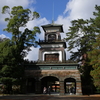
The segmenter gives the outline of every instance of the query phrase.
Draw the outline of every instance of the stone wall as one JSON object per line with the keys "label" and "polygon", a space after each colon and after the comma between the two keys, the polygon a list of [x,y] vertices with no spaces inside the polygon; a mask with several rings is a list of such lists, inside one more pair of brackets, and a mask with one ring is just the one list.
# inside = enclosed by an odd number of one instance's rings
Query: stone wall
{"label": "stone wall", "polygon": [[26,78],[30,78],[30,77],[40,81],[41,79],[48,76],[52,76],[58,78],[60,83],[60,94],[64,94],[64,80],[67,78],[72,78],[76,80],[76,95],[81,95],[82,94],[81,85],[80,72],[77,70],[25,70],[25,72]]}

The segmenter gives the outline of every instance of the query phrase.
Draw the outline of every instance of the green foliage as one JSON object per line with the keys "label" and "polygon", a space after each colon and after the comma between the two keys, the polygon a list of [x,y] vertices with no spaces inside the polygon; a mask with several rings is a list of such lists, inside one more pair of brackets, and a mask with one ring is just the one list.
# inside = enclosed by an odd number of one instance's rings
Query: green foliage
{"label": "green foliage", "polygon": [[[39,27],[33,27],[33,30],[28,30],[30,29],[26,28],[26,23],[27,25],[28,21],[31,21],[37,18],[39,18],[39,14],[35,11],[36,12],[33,12],[29,9],[25,9],[21,6],[14,6],[11,10],[9,6],[4,6],[2,9],[2,13],[4,14],[8,14],[9,16],[8,18],[4,18],[6,19],[4,20],[8,22],[7,26],[8,27],[3,30],[12,33],[12,37],[11,40],[9,39],[0,40],[0,72],[0,82],[4,84],[6,87],[6,93],[11,93],[13,85],[20,86],[23,80],[24,72],[24,65],[23,67],[24,58],[27,54],[27,51],[29,51],[31,46],[36,46],[37,42],[36,39],[37,33],[40,33],[40,31]],[[22,31],[19,29],[23,27],[25,29]]]}
{"label": "green foliage", "polygon": [[16,52],[17,48],[16,44],[15,46],[14,43],[10,40],[8,39],[0,43],[0,66],[1,64],[0,69],[0,82],[6,86],[5,90],[7,91],[4,93],[10,93],[12,90],[12,88],[11,88],[13,84],[19,85],[20,84],[22,80],[21,80],[24,74],[24,68],[22,64],[23,59],[22,58],[22,57],[19,52]]}
{"label": "green foliage", "polygon": [[2,10],[2,13],[5,14],[5,13],[9,13],[9,8],[10,10],[9,6],[4,6]]}
{"label": "green foliage", "polygon": [[[16,51],[17,46],[13,45],[14,44],[10,41],[12,40],[7,40],[1,43],[0,44],[0,65],[1,63],[0,70],[0,74],[1,78],[0,79],[1,83],[6,84],[4,85],[15,84],[15,83],[18,84],[18,81],[21,80],[19,79],[23,77],[24,73],[24,68],[22,64],[21,63],[22,59],[21,61],[21,56],[17,54],[19,53],[17,52]],[[19,59],[16,58],[20,57],[19,58]],[[20,62],[21,65],[19,65]]]}
{"label": "green foliage", "polygon": [[99,87],[100,89],[100,83],[99,85],[100,81],[100,34],[98,34],[97,37],[96,41],[93,45],[93,49],[90,53],[89,51],[88,53],[90,60],[90,64],[92,65],[93,69],[91,72],[92,78],[93,76],[95,86]]}
{"label": "green foliage", "polygon": [[[95,40],[95,33],[91,25],[89,25],[89,20],[77,19],[79,20],[74,20],[70,23],[72,23],[72,25],[69,29],[69,31],[70,32],[66,33],[67,37],[66,40],[68,43],[68,51],[70,51],[72,53],[71,58],[72,59],[78,59],[79,60],[82,55],[88,51],[90,51],[92,49],[91,46],[92,44]],[[73,52],[74,47],[75,48],[77,48],[77,52]]]}
{"label": "green foliage", "polygon": [[26,29],[28,28],[24,29],[24,32],[20,31],[20,28],[25,27],[27,26],[25,25],[29,22],[27,21],[31,21],[37,18],[39,18],[39,14],[35,11],[36,12],[33,12],[29,9],[23,9],[23,7],[21,6],[14,6],[10,12],[10,7],[6,6],[5,5],[2,9],[2,13],[4,14],[7,13],[9,14],[9,18],[5,18],[5,22],[6,21],[8,22],[7,26],[8,27],[4,29],[4,31],[11,32],[12,34],[12,39],[16,44],[20,43],[20,38],[22,42],[22,36],[24,36],[23,41],[25,41],[30,42],[35,40],[36,33],[40,33],[40,29],[38,27],[34,27],[33,30],[30,30]]}
{"label": "green foliage", "polygon": [[92,65],[93,69],[91,72],[91,77],[92,75],[95,86],[99,88],[100,90],[100,22],[99,24],[100,20],[100,6],[97,6],[96,4],[95,9],[97,11],[93,12],[93,13],[95,17],[95,18],[90,20],[93,20],[91,22],[94,27],[94,28],[96,32],[96,42],[94,42],[92,46],[93,50],[89,52],[88,51],[88,55],[90,59],[90,65]]}
{"label": "green foliage", "polygon": [[[96,4],[95,9],[97,11],[93,12],[94,17],[95,16],[94,20],[93,18],[88,19],[90,20],[77,19],[79,20],[74,20],[70,23],[72,23],[72,25],[69,29],[69,31],[70,32],[66,33],[67,37],[66,39],[68,43],[68,50],[72,53],[71,58],[72,59],[80,61],[81,59],[81,62],[85,62],[83,64],[83,66],[80,66],[80,70],[82,74],[82,81],[85,87],[85,85],[90,85],[90,87],[92,83],[91,83],[93,79],[93,81],[95,86],[100,88],[100,83],[99,85],[100,81],[100,22],[99,24],[100,20],[100,6],[97,6]],[[72,51],[74,50],[72,49],[77,48],[77,51],[75,52]],[[88,57],[84,58],[83,54],[84,56],[85,53],[87,56]],[[88,81],[86,83],[86,80],[88,77]],[[82,57],[82,59],[79,58]]]}
{"label": "green foliage", "polygon": [[29,22],[27,21],[31,21],[37,18],[39,18],[39,14],[35,11],[33,12],[29,9],[23,9],[23,7],[21,6],[14,6],[11,11],[10,8],[11,7],[5,6],[2,8],[2,13],[5,14],[5,13],[9,14],[9,18],[5,18],[5,22],[6,21],[8,22],[7,26],[8,27],[4,29],[4,31],[11,32],[12,34],[12,38],[11,42],[12,41],[14,46],[15,46],[17,54],[20,55],[21,53],[23,59],[27,54],[25,51],[26,50],[30,50],[31,45],[32,46],[36,46],[37,43],[36,38],[36,34],[41,32],[40,31],[39,27],[37,27],[37,26],[32,29],[34,30],[29,30],[28,28],[24,28],[24,31],[20,31],[20,28],[25,27],[27,26],[25,25]]}

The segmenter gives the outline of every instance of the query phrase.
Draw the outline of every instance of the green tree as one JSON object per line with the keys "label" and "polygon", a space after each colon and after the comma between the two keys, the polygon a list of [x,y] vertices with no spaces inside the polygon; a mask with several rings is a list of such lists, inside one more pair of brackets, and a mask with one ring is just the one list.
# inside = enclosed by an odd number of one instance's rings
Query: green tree
{"label": "green tree", "polygon": [[36,12],[31,12],[31,10],[27,9],[23,9],[23,7],[21,6],[17,6],[16,8],[16,6],[12,8],[12,10],[10,10],[10,8],[8,6],[4,6],[2,9],[2,13],[5,14],[5,13],[9,14],[9,18],[5,18],[5,22],[6,21],[8,22],[7,26],[8,27],[3,30],[6,31],[10,33],[12,33],[12,41],[14,41],[15,45],[19,46],[18,47],[18,50],[20,50],[19,48],[23,49],[20,51],[22,52],[25,48],[25,50],[29,50],[30,45],[31,46],[34,46],[36,42],[35,41],[36,37],[36,33],[40,33],[40,31],[39,27],[34,27],[33,30],[29,30],[28,28],[24,28],[24,31],[20,31],[20,28],[25,27],[26,27],[26,24],[30,21],[35,20],[33,19],[39,18],[39,14]]}
{"label": "green tree", "polygon": [[6,40],[1,43],[0,44],[0,79],[1,83],[2,83],[6,86],[5,90],[6,89],[5,93],[11,93],[12,87],[12,85],[17,84],[15,85],[21,84],[19,83],[23,80],[21,80],[24,74],[24,68],[22,64],[19,64],[18,60],[16,58],[16,50],[17,46],[13,45],[12,41],[8,39]]}
{"label": "green tree", "polygon": [[[66,37],[67,35],[66,40],[68,43],[68,52],[69,50],[72,55],[71,56],[72,61],[73,60],[79,60],[81,56],[87,53],[88,50],[89,52],[92,48],[91,47],[92,44],[95,40],[95,33],[92,26],[89,25],[89,20],[77,19],[79,20],[75,20],[71,21],[72,25],[69,29],[69,32],[66,33]],[[77,48],[77,51],[73,52],[73,48],[74,49]]]}
{"label": "green tree", "polygon": [[[81,74],[82,80],[83,93],[90,93],[91,89],[92,91],[91,87],[93,87],[92,76],[91,78],[90,71],[92,70],[92,66],[89,65],[89,61],[87,53],[92,50],[92,44],[94,43],[96,34],[95,33],[93,26],[90,24],[90,20],[77,19],[79,20],[74,20],[70,23],[72,23],[72,25],[69,29],[69,32],[66,33],[67,38],[66,39],[68,43],[68,52],[69,50],[71,54],[72,54],[70,59],[73,60],[77,60],[77,61],[82,63],[79,70],[80,70]],[[77,48],[77,51],[74,51],[75,48]],[[88,77],[88,81],[87,79]]]}
{"label": "green tree", "polygon": [[96,40],[95,44],[94,42],[92,46],[93,50],[88,53],[90,60],[90,65],[92,65],[93,69],[91,72],[91,77],[92,75],[95,86],[99,88],[100,91],[100,83],[99,85],[100,81],[100,22],[99,24],[100,20],[100,6],[95,5],[97,6],[95,6],[96,11],[93,13],[95,17],[94,19],[91,19],[91,22],[95,30],[97,37],[96,35]]}
{"label": "green tree", "polygon": [[91,72],[92,78],[93,76],[95,86],[99,87],[100,89],[100,83],[99,85],[100,81],[100,34],[97,36],[96,43],[93,44],[93,50],[92,51],[88,53],[90,60],[90,64],[92,65],[93,69]]}
{"label": "green tree", "polygon": [[[9,32],[7,33],[12,33],[12,37],[11,40],[8,40],[0,43],[0,62],[2,66],[1,67],[0,74],[1,78],[0,79],[2,83],[6,85],[7,88],[6,88],[9,93],[10,93],[12,85],[15,84],[19,84],[23,81],[24,69],[23,65],[24,59],[24,58],[27,54],[27,51],[31,50],[30,47],[32,46],[36,46],[37,43],[36,38],[36,34],[39,33],[40,33],[40,31],[39,27],[34,27],[33,30],[29,30],[26,26],[28,22],[33,20],[37,18],[39,18],[39,14],[36,12],[31,12],[31,10],[27,9],[23,9],[23,7],[21,6],[16,6],[11,9],[10,8],[9,6],[4,6],[2,9],[2,13],[5,14],[7,13],[9,16],[9,18],[5,18],[5,22],[6,21],[8,22],[7,26],[8,27],[3,30]],[[19,29],[23,27],[25,29],[22,31]]]}
{"label": "green tree", "polygon": [[8,39],[9,38],[1,38],[0,36],[0,43]]}

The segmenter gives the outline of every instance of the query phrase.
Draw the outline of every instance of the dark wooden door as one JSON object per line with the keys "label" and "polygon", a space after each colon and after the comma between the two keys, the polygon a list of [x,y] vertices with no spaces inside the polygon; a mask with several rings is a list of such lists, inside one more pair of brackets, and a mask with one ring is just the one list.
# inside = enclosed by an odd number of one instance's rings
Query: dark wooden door
{"label": "dark wooden door", "polygon": [[59,54],[45,54],[45,61],[59,61]]}

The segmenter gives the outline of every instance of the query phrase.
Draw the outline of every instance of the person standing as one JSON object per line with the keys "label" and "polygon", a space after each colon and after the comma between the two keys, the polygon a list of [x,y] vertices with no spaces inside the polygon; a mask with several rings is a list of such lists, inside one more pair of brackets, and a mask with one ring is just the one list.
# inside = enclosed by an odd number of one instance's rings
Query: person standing
{"label": "person standing", "polygon": [[48,93],[50,96],[51,91],[50,93],[51,89],[49,85],[48,89]]}
{"label": "person standing", "polygon": [[47,90],[47,88],[45,86],[43,89],[43,94],[46,94]]}

